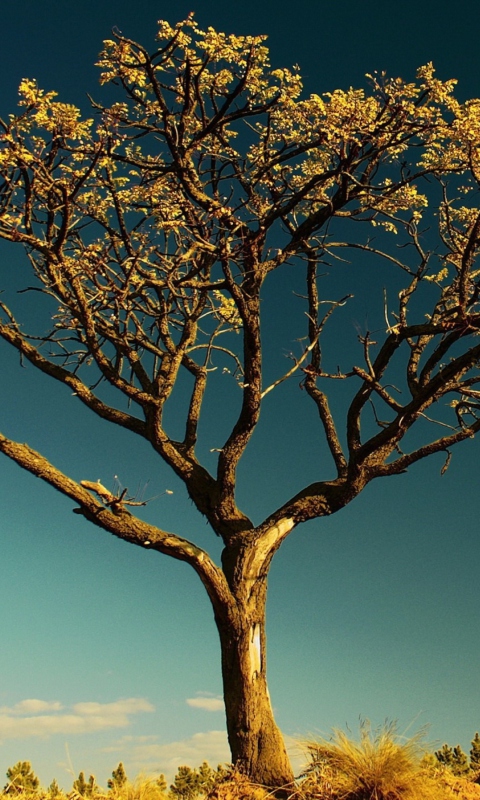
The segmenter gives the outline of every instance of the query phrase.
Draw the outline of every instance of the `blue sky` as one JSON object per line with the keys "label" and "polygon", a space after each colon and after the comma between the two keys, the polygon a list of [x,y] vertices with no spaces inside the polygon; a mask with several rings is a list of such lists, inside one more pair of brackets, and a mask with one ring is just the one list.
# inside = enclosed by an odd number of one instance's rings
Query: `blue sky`
{"label": "blue sky", "polygon": [[[219,647],[208,600],[194,573],[186,566],[120,542],[71,513],[71,503],[2,457],[0,461],[0,638],[0,777],[16,760],[29,760],[45,786],[55,777],[67,789],[80,770],[95,774],[102,784],[121,759],[131,777],[138,772],[174,772],[178,764],[228,761],[221,694]],[[269,684],[278,723],[287,736],[301,738],[347,724],[355,731],[360,717],[373,720],[398,719],[400,729],[428,724],[431,742],[461,743],[465,750],[480,724],[478,579],[480,556],[477,503],[479,442],[467,442],[455,450],[450,470],[440,479],[441,460],[430,460],[399,477],[370,486],[354,503],[332,518],[310,523],[294,532],[276,555],[271,572],[268,610]],[[60,91],[60,99],[87,107],[86,92],[100,97],[95,60],[113,25],[148,46],[154,40],[157,18],[175,21],[195,9],[199,23],[238,33],[268,33],[274,65],[299,64],[309,93],[363,85],[364,73],[380,69],[412,79],[417,67],[433,59],[441,78],[458,77],[460,98],[480,96],[478,40],[480,8],[470,2],[359,3],[346,0],[340,4],[309,0],[229,3],[209,1],[167,3],[84,0],[18,0],[2,9],[1,115],[15,111],[18,85],[22,77],[35,77],[44,88]],[[35,447],[77,480],[101,478],[110,487],[116,473],[130,489],[149,481],[148,494],[171,490],[146,508],[144,518],[199,542],[218,558],[219,543],[194,511],[179,483],[141,441],[94,418],[65,391],[20,365],[14,354],[1,344],[0,431]],[[257,522],[310,476],[317,455],[307,422],[288,411],[299,382],[283,386],[267,406],[254,445],[241,470],[240,498]],[[14,248],[0,247],[0,286],[9,289],[20,279],[26,264]],[[282,323],[281,302],[272,306],[269,330],[273,338]]]}

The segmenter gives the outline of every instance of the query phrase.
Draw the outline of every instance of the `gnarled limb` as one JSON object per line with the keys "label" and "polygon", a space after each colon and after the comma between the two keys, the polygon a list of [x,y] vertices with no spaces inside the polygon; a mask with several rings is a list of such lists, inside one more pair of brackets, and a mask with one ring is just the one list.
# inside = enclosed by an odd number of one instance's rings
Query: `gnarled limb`
{"label": "gnarled limb", "polygon": [[28,472],[46,482],[63,494],[78,503],[77,512],[97,526],[130,543],[146,547],[190,564],[200,577],[212,602],[215,613],[227,624],[229,617],[236,614],[236,605],[221,569],[216,566],[206,552],[188,540],[145,522],[134,516],[124,508],[117,508],[116,513],[96,501],[85,487],[85,483],[98,494],[98,486],[95,490],[89,481],[77,483],[59,470],[40,454],[25,444],[16,442],[0,434],[0,451]]}

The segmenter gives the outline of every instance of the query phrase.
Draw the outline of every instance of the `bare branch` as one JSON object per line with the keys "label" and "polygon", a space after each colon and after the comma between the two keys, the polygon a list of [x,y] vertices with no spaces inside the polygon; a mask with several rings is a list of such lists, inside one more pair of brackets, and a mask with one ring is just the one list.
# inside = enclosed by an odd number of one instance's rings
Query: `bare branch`
{"label": "bare branch", "polygon": [[41,455],[26,445],[18,443],[0,434],[0,451],[14,461],[25,470],[47,482],[61,493],[79,504],[78,512],[99,527],[126,541],[154,550],[190,564],[200,576],[208,592],[217,613],[225,613],[227,605],[231,605],[231,595],[221,569],[215,566],[206,552],[186,539],[162,530],[133,516],[125,509],[118,507],[114,512],[97,503],[86,489],[90,489],[100,496],[108,505],[112,505],[112,494],[98,482],[83,481],[79,484],[66,476]]}

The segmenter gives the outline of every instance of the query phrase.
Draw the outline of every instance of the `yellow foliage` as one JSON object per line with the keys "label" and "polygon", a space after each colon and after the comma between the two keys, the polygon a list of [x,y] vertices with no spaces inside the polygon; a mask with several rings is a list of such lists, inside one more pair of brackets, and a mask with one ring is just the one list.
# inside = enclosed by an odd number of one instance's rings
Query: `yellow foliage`
{"label": "yellow foliage", "polygon": [[[158,22],[158,51],[153,57],[140,45],[118,34],[105,41],[99,60],[101,84],[114,81],[128,90],[107,107],[99,107],[96,121],[82,118],[79,110],[25,77],[20,83],[20,114],[11,117],[0,137],[0,170],[5,180],[17,186],[1,215],[0,236],[22,242],[36,254],[41,281],[62,288],[65,275],[82,277],[84,289],[103,326],[119,319],[116,304],[123,303],[127,314],[151,312],[150,290],[169,292],[183,280],[176,302],[178,327],[193,310],[203,279],[210,288],[209,299],[199,312],[210,321],[239,330],[242,321],[234,300],[207,282],[210,269],[218,263],[227,274],[231,263],[265,273],[282,261],[270,258],[270,229],[277,223],[293,237],[302,230],[293,250],[301,252],[325,222],[335,217],[366,219],[372,227],[396,234],[417,227],[428,204],[416,173],[426,171],[438,176],[453,169],[462,171],[463,205],[444,203],[438,218],[443,238],[452,245],[447,260],[458,269],[478,210],[467,202],[480,174],[480,100],[460,104],[453,96],[455,80],[438,80],[431,63],[419,68],[415,82],[376,73],[368,76],[369,86],[304,96],[298,67],[272,67],[265,36],[238,36],[200,27],[191,15],[174,25]],[[425,279],[439,283],[447,276],[444,270]],[[87,223],[89,234],[85,241],[81,232]],[[103,310],[114,304],[112,317]]]}
{"label": "yellow foliage", "polygon": [[222,292],[214,289],[213,294],[215,299],[219,304],[215,309],[215,315],[231,325],[235,328],[239,328],[242,324],[242,320],[238,313],[235,303],[233,299],[225,296]]}

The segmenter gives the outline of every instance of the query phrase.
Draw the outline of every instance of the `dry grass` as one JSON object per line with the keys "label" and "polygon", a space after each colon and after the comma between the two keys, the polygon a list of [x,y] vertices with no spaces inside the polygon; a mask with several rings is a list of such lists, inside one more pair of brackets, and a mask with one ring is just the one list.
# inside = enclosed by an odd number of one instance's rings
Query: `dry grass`
{"label": "dry grass", "polygon": [[[362,725],[358,741],[341,731],[335,730],[330,740],[309,741],[302,744],[309,756],[309,765],[294,787],[287,792],[289,800],[480,800],[480,785],[467,778],[456,777],[447,769],[438,765],[433,758],[423,758],[425,751],[421,734],[407,739],[398,735],[394,725],[388,725],[374,731],[367,725]],[[211,790],[205,800],[275,800],[275,794],[251,782],[237,771],[232,771]],[[136,780],[107,791],[98,788],[91,800],[171,800],[171,793],[163,790],[155,780],[140,776]],[[86,800],[73,791],[67,793],[61,791],[53,797],[48,791],[40,789],[35,792],[22,792],[17,795],[0,793],[0,800],[74,800]]]}
{"label": "dry grass", "polygon": [[167,794],[159,786],[154,779],[150,779],[140,775],[132,782],[128,781],[120,787],[112,789],[104,796],[110,800],[166,800]]}
{"label": "dry grass", "polygon": [[448,798],[455,798],[455,800],[480,800],[480,786],[467,778],[455,776],[447,769],[437,771],[437,779],[439,783],[444,789]]}
{"label": "dry grass", "polygon": [[207,800],[265,800],[273,796],[265,790],[265,788],[252,783],[247,778],[234,770],[227,778],[216,786],[208,795]]}
{"label": "dry grass", "polygon": [[303,743],[309,755],[310,763],[295,795],[302,800],[451,800],[452,796],[449,788],[440,783],[433,773],[423,769],[420,763],[424,752],[422,746],[422,734],[408,739],[398,736],[395,725],[386,725],[377,730],[372,730],[367,723],[361,726],[359,741],[354,740],[341,731],[335,730],[331,739]]}
{"label": "dry grass", "polygon": [[150,778],[140,775],[133,782],[128,781],[120,787],[106,791],[97,786],[92,796],[85,796],[72,789],[67,792],[60,790],[54,797],[47,791],[40,789],[35,792],[21,792],[17,794],[0,793],[0,800],[169,800],[169,795],[160,788],[155,779]]}

